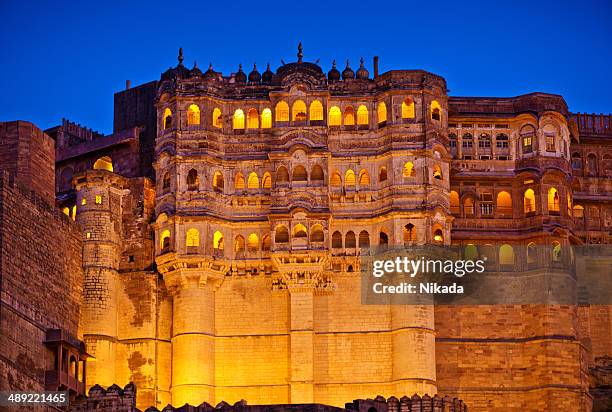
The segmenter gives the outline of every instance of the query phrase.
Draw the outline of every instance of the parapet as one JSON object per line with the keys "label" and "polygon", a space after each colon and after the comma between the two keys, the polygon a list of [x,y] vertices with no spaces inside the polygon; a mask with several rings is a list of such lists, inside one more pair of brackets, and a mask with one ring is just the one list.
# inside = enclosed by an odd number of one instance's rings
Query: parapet
{"label": "parapet", "polygon": [[136,403],[136,386],[130,382],[123,389],[116,384],[105,389],[99,385],[95,385],[89,389],[88,397],[78,397],[70,403],[69,411],[74,412],[87,412],[91,411],[104,412],[137,412]]}

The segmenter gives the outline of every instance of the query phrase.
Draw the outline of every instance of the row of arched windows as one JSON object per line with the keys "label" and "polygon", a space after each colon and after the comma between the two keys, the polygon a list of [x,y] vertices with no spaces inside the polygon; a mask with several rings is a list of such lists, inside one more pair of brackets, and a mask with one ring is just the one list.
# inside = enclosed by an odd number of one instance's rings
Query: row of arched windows
{"label": "row of arched windows", "polygon": [[[516,255],[513,247],[509,244],[504,244],[499,247],[496,254],[494,245],[485,245],[477,246],[473,244],[469,244],[464,247],[463,255],[466,260],[475,260],[480,258],[487,257],[487,263],[492,265],[496,260],[502,268],[505,266],[511,269],[516,263]],[[537,254],[536,245],[533,241],[527,244],[526,253],[526,260],[528,264],[533,264],[538,263],[538,258],[542,258]],[[555,240],[550,243],[550,259],[554,262],[559,262],[562,258],[562,252],[561,243]]]}
{"label": "row of arched windows", "polygon": [[[311,101],[309,108],[303,100],[296,100],[290,108],[286,101],[279,101],[274,108],[275,121],[279,123],[292,121],[301,122],[309,120],[313,122],[324,121],[324,109],[320,100]],[[328,126],[340,126],[369,125],[369,111],[366,105],[362,104],[356,107],[346,106],[343,111],[336,105],[330,107],[328,111]],[[236,109],[232,116],[232,126],[233,130],[268,128],[272,128],[272,109],[264,108],[261,113],[255,108],[249,108],[246,112],[242,109]],[[201,125],[201,110],[196,104],[190,104],[187,109],[187,126]],[[415,108],[413,99],[407,98],[401,104],[401,119],[415,119]],[[386,123],[388,119],[387,105],[383,102],[378,102],[376,110],[377,123],[381,125]],[[173,127],[173,115],[170,108],[165,108],[162,119],[162,129],[168,129]],[[430,116],[432,120],[441,120],[442,107],[435,99],[430,105]],[[211,123],[213,127],[219,128],[223,126],[222,111],[218,108],[213,108]]]}

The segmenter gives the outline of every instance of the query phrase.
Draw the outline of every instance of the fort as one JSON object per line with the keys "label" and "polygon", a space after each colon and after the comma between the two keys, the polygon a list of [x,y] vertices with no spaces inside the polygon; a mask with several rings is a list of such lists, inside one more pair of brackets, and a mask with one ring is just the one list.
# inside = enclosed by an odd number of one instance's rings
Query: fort
{"label": "fort", "polygon": [[[507,411],[598,411],[610,407],[611,306],[601,305],[499,305],[495,306],[361,305],[360,292],[360,256],[375,246],[454,245],[488,256],[488,265],[502,275],[515,265],[527,269],[534,261],[568,261],[572,245],[612,244],[612,116],[571,112],[562,96],[538,92],[514,97],[449,97],[445,78],[422,70],[394,70],[379,74],[377,57],[370,75],[363,60],[354,72],[348,61],[341,72],[334,62],[326,74],[319,64],[306,61],[300,44],[296,61],[260,73],[255,65],[248,75],[241,68],[229,75],[184,65],[182,49],[177,62],[156,80],[115,93],[113,134],[107,136],[66,120],[45,132],[24,121],[0,123],[0,220],[2,316],[0,334],[0,387],[16,390],[66,389],[82,402],[72,410],[93,410],[92,401],[132,382],[124,410],[161,410],[167,405],[194,405],[191,410],[212,410],[212,405],[312,405],[310,410],[413,411],[408,397],[415,395],[423,411]],[[239,406],[233,409],[260,411],[257,406]]]}

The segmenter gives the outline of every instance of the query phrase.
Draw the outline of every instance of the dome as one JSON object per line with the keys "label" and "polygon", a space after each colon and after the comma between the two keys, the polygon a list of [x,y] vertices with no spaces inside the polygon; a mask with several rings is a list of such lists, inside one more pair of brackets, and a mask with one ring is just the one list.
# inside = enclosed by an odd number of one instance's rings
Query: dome
{"label": "dome", "polygon": [[198,62],[194,61],[194,65],[190,73],[190,77],[198,77],[202,76],[202,72],[197,65],[197,63]]}
{"label": "dome", "polygon": [[249,75],[248,78],[249,83],[259,83],[261,80],[261,74],[257,71],[256,64],[254,64],[253,69]]}
{"label": "dome", "polygon": [[342,75],[342,79],[344,80],[349,79],[353,79],[355,78],[355,74],[349,65],[349,60],[347,60],[346,68],[343,70]]}
{"label": "dome", "polygon": [[247,78],[246,74],[242,71],[242,66],[240,63],[238,72],[235,75],[235,81],[238,83],[246,83],[247,79]]}
{"label": "dome", "polygon": [[160,80],[167,80],[175,78],[188,78],[190,75],[190,70],[186,68],[183,64],[183,53],[182,48],[179,48],[178,61],[178,65],[174,68],[170,68],[163,73]]}
{"label": "dome", "polygon": [[328,80],[331,81],[339,81],[341,76],[341,73],[337,70],[336,66],[336,62],[337,61],[333,60],[331,69],[328,73]]}
{"label": "dome", "polygon": [[262,77],[262,82],[268,84],[272,82],[273,77],[273,73],[270,69],[270,65],[268,62],[266,70],[263,74]]}
{"label": "dome", "polygon": [[357,79],[367,80],[369,78],[369,74],[368,70],[364,67],[364,60],[362,57],[360,60],[360,68],[357,70],[356,75]]}
{"label": "dome", "polygon": [[209,67],[207,70],[204,74],[204,78],[207,79],[212,79],[216,78],[217,74],[213,69],[212,62],[211,64],[210,62]]}

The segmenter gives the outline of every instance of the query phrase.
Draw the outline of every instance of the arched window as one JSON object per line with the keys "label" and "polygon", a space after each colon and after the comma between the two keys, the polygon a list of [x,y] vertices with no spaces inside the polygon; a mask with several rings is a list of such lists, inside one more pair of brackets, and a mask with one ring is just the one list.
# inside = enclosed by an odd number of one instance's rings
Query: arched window
{"label": "arched window", "polygon": [[360,232],[359,237],[359,247],[363,249],[368,249],[370,246],[370,242],[369,233],[364,230]]}
{"label": "arched window", "polygon": [[235,189],[237,190],[241,190],[245,188],[245,180],[243,174],[240,172],[238,172],[235,177],[234,186]]}
{"label": "arched window", "polygon": [[233,118],[233,129],[235,130],[244,129],[245,125],[245,118],[244,113],[241,109],[237,109],[234,113]]}
{"label": "arched window", "polygon": [[384,249],[386,249],[389,243],[388,236],[385,232],[381,231],[379,234],[379,248]]}
{"label": "arched window", "polygon": [[261,117],[261,125],[262,129],[264,129],[271,128],[272,124],[272,114],[270,109],[269,108],[265,108],[262,112]]}
{"label": "arched window", "polygon": [[450,191],[450,202],[451,214],[456,214],[457,216],[460,212],[460,203],[459,196],[458,192],[454,191]]}
{"label": "arched window", "polygon": [[340,187],[342,184],[341,176],[339,172],[339,171],[336,170],[332,175],[330,182],[331,186],[336,187]]}
{"label": "arched window", "polygon": [[234,252],[238,253],[240,252],[244,252],[245,248],[245,240],[243,236],[242,235],[238,235],[235,237],[234,244]]}
{"label": "arched window", "polygon": [[359,183],[360,187],[365,187],[369,186],[370,182],[370,178],[368,173],[367,170],[363,169],[361,169],[359,173]]}
{"label": "arched window", "polygon": [[213,246],[214,250],[223,251],[224,247],[224,238],[221,232],[219,231],[215,231],[213,237]]}
{"label": "arched window", "polygon": [[431,119],[433,120],[440,121],[441,119],[441,114],[442,110],[440,105],[438,101],[437,100],[433,100],[430,105],[431,111]]}
{"label": "arched window", "polygon": [[288,104],[284,101],[281,101],[276,105],[275,110],[275,116],[276,122],[285,122],[289,121],[289,108]]}
{"label": "arched window", "polygon": [[285,243],[289,242],[289,233],[287,227],[283,225],[278,225],[275,231],[275,243]]}
{"label": "arched window", "polygon": [[496,204],[496,208],[498,213],[511,213],[512,209],[512,201],[511,196],[508,192],[504,191],[502,191],[497,194]]}
{"label": "arched window", "polygon": [[341,111],[338,106],[333,106],[329,109],[328,120],[328,125],[331,126],[341,126],[342,121],[341,120]]}
{"label": "arched window", "polygon": [[214,108],[213,110],[212,119],[212,123],[213,127],[220,128],[222,128],[223,124],[222,111],[218,108]]}
{"label": "arched window", "polygon": [[305,102],[301,100],[297,100],[293,103],[292,108],[292,120],[295,121],[306,121],[307,119],[307,110]]}
{"label": "arched window", "polygon": [[271,241],[270,236],[266,234],[266,235],[263,236],[262,241],[262,251],[270,251],[271,249]]}
{"label": "arched window", "polygon": [[96,160],[93,166],[94,171],[95,170],[105,170],[110,172],[114,171],[111,157],[105,156]]}
{"label": "arched window", "polygon": [[195,169],[191,169],[188,174],[187,177],[186,183],[187,183],[188,190],[197,190],[199,186],[199,180],[198,173]]}
{"label": "arched window", "polygon": [[253,172],[251,172],[248,177],[248,181],[247,185],[248,189],[258,189],[259,187],[259,179],[257,173]]}
{"label": "arched window", "polygon": [[290,181],[289,180],[289,176],[287,168],[284,166],[280,166],[277,171],[277,182],[281,183]]}
{"label": "arched window", "polygon": [[345,184],[345,188],[354,188],[356,184],[356,178],[355,174],[352,169],[348,169],[345,174],[345,180],[344,178]]}
{"label": "arched window", "polygon": [[524,213],[531,213],[536,211],[535,194],[533,190],[531,189],[527,189],[524,193]]}
{"label": "arched window", "polygon": [[386,105],[384,102],[380,102],[377,108],[377,112],[378,124],[384,124],[387,120],[387,110]]}
{"label": "arched window", "polygon": [[535,135],[535,128],[531,125],[526,125],[521,128],[520,133],[522,144],[522,149],[523,153],[530,153],[533,151],[533,147]]}
{"label": "arched window", "polygon": [[172,127],[172,114],[171,109],[167,108],[164,110],[164,114],[162,119],[162,123],[163,129],[168,129]]}
{"label": "arched window", "polygon": [[590,176],[597,176],[598,173],[597,168],[597,159],[595,155],[596,154],[590,153],[587,157],[587,175]]}
{"label": "arched window", "polygon": [[259,115],[257,109],[253,108],[250,108],[247,113],[247,128],[250,129],[255,129],[259,128]]}
{"label": "arched window", "polygon": [[403,169],[403,173],[402,173],[405,178],[407,178],[416,176],[416,173],[413,162],[409,161],[405,163]]}
{"label": "arched window", "polygon": [[314,100],[310,105],[310,120],[313,121],[320,121],[324,120],[323,115],[323,107],[320,101],[318,100]]}
{"label": "arched window", "polygon": [[247,250],[250,252],[254,252],[258,251],[259,247],[259,239],[256,233],[250,233],[247,239]]}
{"label": "arched window", "polygon": [[527,246],[527,262],[528,264],[532,264],[536,263],[536,247],[534,242],[530,242]]}
{"label": "arched window", "polygon": [[385,168],[384,166],[380,168],[379,175],[379,182],[382,182],[387,180],[388,178],[386,166]]}
{"label": "arched window", "polygon": [[307,181],[307,172],[304,166],[300,165],[298,165],[293,169],[292,180],[294,182],[303,182]]}
{"label": "arched window", "polygon": [[354,110],[351,106],[347,106],[344,112],[344,125],[347,126],[354,126],[355,124],[355,114]]}
{"label": "arched window", "polygon": [[442,180],[443,178],[442,171],[440,166],[436,164],[433,169],[433,178],[438,180]]}
{"label": "arched window", "polygon": [[561,260],[561,253],[562,251],[560,242],[556,241],[552,241],[552,261],[555,262],[560,262]]}
{"label": "arched window", "polygon": [[508,244],[504,244],[500,247],[499,252],[499,261],[500,265],[505,266],[514,266],[515,261],[515,257],[513,247]]}
{"label": "arched window", "polygon": [[473,244],[467,244],[464,250],[464,259],[467,260],[476,260],[478,257],[478,251],[477,247]]}
{"label": "arched window", "polygon": [[580,205],[574,205],[573,208],[573,216],[576,218],[582,219],[584,216],[584,207]]}
{"label": "arched window", "polygon": [[311,181],[323,181],[324,179],[324,173],[322,167],[319,165],[314,165],[311,171]]}
{"label": "arched window", "polygon": [[262,179],[262,187],[265,189],[271,189],[272,185],[272,182],[271,175],[269,172],[265,172]]}
{"label": "arched window", "polygon": [[356,237],[354,232],[352,231],[348,231],[345,237],[345,248],[348,249],[355,249],[357,245],[356,242]]}
{"label": "arched window", "polygon": [[368,125],[369,123],[369,113],[367,108],[365,105],[361,105],[358,107],[357,114],[357,124],[360,125]]}
{"label": "arched window", "polygon": [[443,243],[444,241],[444,236],[443,231],[440,227],[436,227],[434,226],[433,234],[433,238],[434,242],[439,243]]}
{"label": "arched window", "polygon": [[464,200],[464,213],[466,217],[473,217],[474,215],[474,199],[471,197],[466,197]]}
{"label": "arched window", "polygon": [[196,247],[200,246],[200,236],[199,231],[195,228],[190,228],[186,233],[186,246],[189,247]]}
{"label": "arched window", "polygon": [[410,98],[406,98],[402,103],[401,109],[402,113],[402,119],[413,119],[415,116],[415,108],[414,103]]}
{"label": "arched window", "polygon": [[409,223],[403,227],[403,240],[405,245],[407,245],[413,242],[417,242],[417,235],[415,226],[411,223]]}
{"label": "arched window", "polygon": [[581,170],[583,166],[582,161],[581,154],[578,152],[576,152],[572,154],[572,168],[577,170]]}
{"label": "arched window", "polygon": [[310,240],[312,242],[323,242],[324,240],[324,234],[322,225],[318,224],[314,224],[311,229]]}
{"label": "arched window", "polygon": [[161,232],[160,239],[160,248],[162,252],[166,252],[169,250],[170,246],[170,235],[171,237],[170,231],[166,229]]}
{"label": "arched window", "polygon": [[341,233],[339,231],[335,231],[332,236],[332,248],[337,249],[341,249],[343,246],[343,242]]}
{"label": "arched window", "polygon": [[293,231],[293,238],[307,238],[307,231],[306,227],[302,224],[298,224],[294,226]]}
{"label": "arched window", "polygon": [[548,194],[548,210],[551,212],[559,212],[560,210],[560,203],[559,194],[556,188],[553,187],[549,189]]}
{"label": "arched window", "polygon": [[200,110],[198,106],[194,104],[192,104],[188,107],[187,114],[187,124],[190,125],[199,125],[200,123]]}
{"label": "arched window", "polygon": [[223,191],[224,187],[224,179],[222,174],[218,171],[216,171],[213,176],[213,189],[217,191]]}
{"label": "arched window", "polygon": [[170,181],[170,174],[167,172],[165,172],[162,179],[162,188],[165,192],[166,191],[170,189],[171,182]]}

